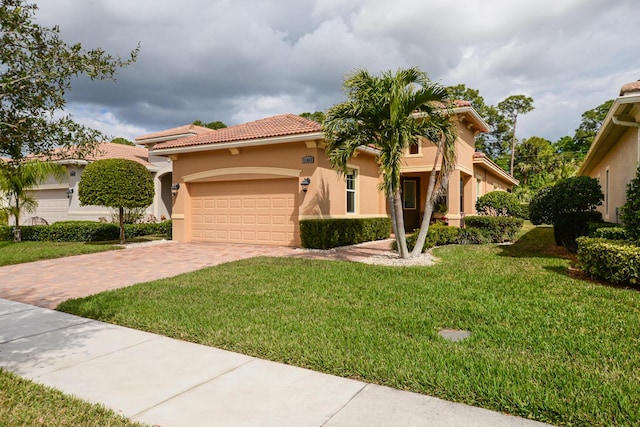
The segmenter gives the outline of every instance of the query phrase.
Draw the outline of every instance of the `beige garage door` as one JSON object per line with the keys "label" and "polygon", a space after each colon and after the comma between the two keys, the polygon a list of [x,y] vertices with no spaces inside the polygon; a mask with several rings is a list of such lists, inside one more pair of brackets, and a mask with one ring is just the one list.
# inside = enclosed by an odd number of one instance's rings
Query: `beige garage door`
{"label": "beige garage door", "polygon": [[297,187],[297,179],[270,179],[268,180],[255,180],[197,183],[191,184],[190,192],[192,200],[191,211],[192,239],[199,241],[246,243],[295,246],[299,245]]}

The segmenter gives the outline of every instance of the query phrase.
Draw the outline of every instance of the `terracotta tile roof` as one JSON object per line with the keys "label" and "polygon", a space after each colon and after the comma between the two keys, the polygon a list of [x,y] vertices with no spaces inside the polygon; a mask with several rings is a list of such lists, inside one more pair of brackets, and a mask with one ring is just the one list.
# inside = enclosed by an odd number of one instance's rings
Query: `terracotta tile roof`
{"label": "terracotta tile roof", "polygon": [[628,83],[622,86],[621,90],[620,91],[620,96],[623,96],[627,94],[627,93],[640,92],[640,79],[639,81]]}
{"label": "terracotta tile roof", "polygon": [[[96,150],[88,155],[82,160],[93,161],[105,159],[118,158],[126,159],[135,161],[146,167],[153,166],[148,160],[148,149],[139,147],[107,142],[102,142],[96,145]],[[55,150],[51,155],[45,158],[41,156],[28,156],[27,159],[36,158],[43,160],[61,161],[62,160],[80,160],[75,154],[74,148],[64,150],[60,148]]]}
{"label": "terracotta tile roof", "polygon": [[309,133],[322,132],[322,126],[318,123],[293,114],[286,114],[267,118],[247,123],[216,130],[196,136],[160,143],[154,146],[154,150],[183,147],[249,140]]}
{"label": "terracotta tile roof", "polygon": [[98,160],[116,158],[126,159],[135,161],[145,166],[151,166],[148,160],[148,150],[145,148],[131,146],[127,145],[108,142],[104,142],[99,145],[95,154],[86,159],[89,160]]}
{"label": "terracotta tile roof", "polygon": [[147,140],[152,140],[152,139],[169,137],[174,136],[178,136],[188,134],[196,135],[208,133],[214,131],[208,128],[191,124],[185,125],[165,130],[140,136],[135,138],[135,141],[143,143]]}

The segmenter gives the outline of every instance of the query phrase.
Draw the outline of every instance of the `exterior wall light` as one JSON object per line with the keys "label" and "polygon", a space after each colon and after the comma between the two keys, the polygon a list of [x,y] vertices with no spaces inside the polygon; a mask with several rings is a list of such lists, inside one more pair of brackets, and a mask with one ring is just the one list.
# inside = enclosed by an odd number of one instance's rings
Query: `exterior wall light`
{"label": "exterior wall light", "polygon": [[72,194],[74,193],[74,189],[72,188],[68,188],[66,192],[67,198],[71,198]]}
{"label": "exterior wall light", "polygon": [[171,194],[174,196],[176,196],[180,187],[180,184],[179,183],[175,183],[170,186],[171,191]]}
{"label": "exterior wall light", "polygon": [[308,187],[311,182],[310,178],[306,177],[301,182],[302,191],[306,193],[308,191]]}

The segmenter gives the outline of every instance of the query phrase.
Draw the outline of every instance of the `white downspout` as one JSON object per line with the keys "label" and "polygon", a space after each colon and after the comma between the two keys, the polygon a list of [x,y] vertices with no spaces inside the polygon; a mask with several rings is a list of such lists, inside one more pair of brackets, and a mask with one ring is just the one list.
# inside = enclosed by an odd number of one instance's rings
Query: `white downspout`
{"label": "white downspout", "polygon": [[635,127],[638,129],[637,136],[638,143],[637,144],[637,163],[640,163],[640,122],[636,122],[624,121],[617,118],[619,117],[613,116],[612,117],[612,122],[617,125],[621,126],[630,127]]}

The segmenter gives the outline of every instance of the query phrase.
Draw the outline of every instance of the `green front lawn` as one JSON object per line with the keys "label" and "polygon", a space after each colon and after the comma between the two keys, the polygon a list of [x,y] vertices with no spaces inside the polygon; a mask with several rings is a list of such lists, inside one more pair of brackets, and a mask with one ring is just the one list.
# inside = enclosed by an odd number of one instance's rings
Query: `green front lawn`
{"label": "green front lawn", "polygon": [[[225,264],[195,272],[63,303],[57,308],[71,313],[311,369],[421,393],[561,425],[640,425],[640,292],[575,279],[568,273],[569,261],[551,254],[553,236],[550,228],[534,228],[513,245],[451,246],[434,250],[441,262],[432,267],[395,268],[344,262],[278,258],[258,258]],[[472,332],[470,339],[456,343],[446,341],[436,334],[440,328],[464,329]]]}
{"label": "green front lawn", "polygon": [[119,249],[117,246],[100,243],[68,242],[47,242],[25,241],[18,243],[4,241],[0,241],[0,266],[30,262],[39,260],[56,258]]}
{"label": "green front lawn", "polygon": [[144,426],[133,422],[100,405],[91,404],[66,395],[59,391],[21,378],[6,371],[0,370],[0,426],[41,426],[76,427],[85,426],[90,427],[99,426],[109,427],[124,426],[129,427]]}

